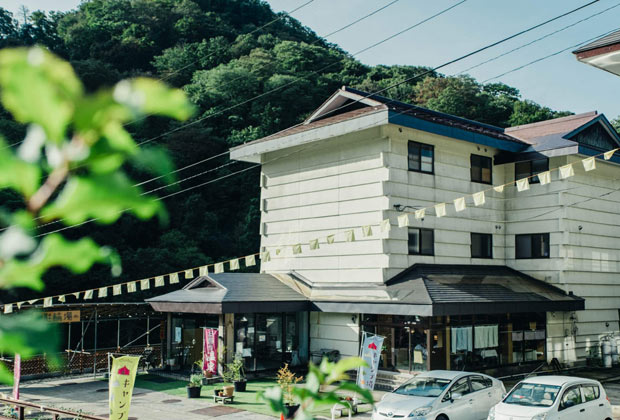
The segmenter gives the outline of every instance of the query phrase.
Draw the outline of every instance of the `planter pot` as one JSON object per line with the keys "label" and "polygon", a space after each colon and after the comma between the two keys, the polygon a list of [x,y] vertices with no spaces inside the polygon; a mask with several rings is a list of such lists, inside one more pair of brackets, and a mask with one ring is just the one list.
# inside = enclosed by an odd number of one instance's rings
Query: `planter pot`
{"label": "planter pot", "polygon": [[286,410],[286,417],[287,419],[291,419],[294,418],[295,414],[299,408],[301,406],[298,404],[285,404]]}
{"label": "planter pot", "polygon": [[210,371],[205,370],[204,373],[204,377],[209,379],[213,377],[213,373]]}
{"label": "planter pot", "polygon": [[188,398],[200,398],[201,390],[202,387],[188,387],[190,386],[186,387],[187,391]]}
{"label": "planter pot", "polygon": [[225,396],[229,397],[233,396],[235,388],[234,386],[230,385],[223,387],[223,391],[225,395]]}
{"label": "planter pot", "polygon": [[234,382],[234,388],[236,392],[245,392],[246,390],[247,381],[245,379],[243,380]]}

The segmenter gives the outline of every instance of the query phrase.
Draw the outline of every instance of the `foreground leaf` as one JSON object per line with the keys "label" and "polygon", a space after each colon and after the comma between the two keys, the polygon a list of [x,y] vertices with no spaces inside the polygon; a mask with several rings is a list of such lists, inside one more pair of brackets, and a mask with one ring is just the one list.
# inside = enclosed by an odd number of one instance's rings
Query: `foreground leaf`
{"label": "foreground leaf", "polygon": [[0,172],[0,188],[10,188],[15,190],[22,194],[26,199],[34,194],[39,187],[41,175],[41,171],[38,166],[24,161],[15,156],[4,140],[0,138],[0,168],[3,168]]}

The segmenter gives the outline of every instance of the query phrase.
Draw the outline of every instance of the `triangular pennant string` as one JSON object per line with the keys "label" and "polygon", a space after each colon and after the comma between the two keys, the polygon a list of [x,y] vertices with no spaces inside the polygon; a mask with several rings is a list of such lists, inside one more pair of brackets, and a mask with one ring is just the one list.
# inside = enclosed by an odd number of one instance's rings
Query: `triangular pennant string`
{"label": "triangular pennant string", "polygon": [[214,273],[216,274],[223,273],[224,271],[224,263],[216,263],[214,267]]}
{"label": "triangular pennant string", "polygon": [[480,206],[485,204],[485,192],[483,191],[479,191],[481,192],[474,193],[473,196],[474,205],[476,206]]}
{"label": "triangular pennant string", "polygon": [[184,276],[186,280],[193,279],[193,269],[192,269],[185,270],[184,275]]}
{"label": "triangular pennant string", "polygon": [[113,295],[116,296],[120,295],[122,292],[122,285],[120,284],[118,284],[113,286]]}
{"label": "triangular pennant string", "polygon": [[326,237],[326,240],[328,244],[333,244],[335,241],[335,235],[331,234]]}
{"label": "triangular pennant string", "polygon": [[442,217],[446,215],[446,207],[445,203],[439,203],[441,204],[437,204],[433,207],[435,208],[436,217]]}
{"label": "triangular pennant string", "polygon": [[314,239],[309,241],[309,249],[311,250],[315,250],[319,249],[319,241],[318,239]]}
{"label": "triangular pennant string", "polygon": [[140,281],[140,289],[143,290],[148,290],[150,287],[150,279],[143,279],[141,280]]}
{"label": "triangular pennant string", "polygon": [[384,219],[381,223],[381,232],[386,233],[386,232],[390,232],[391,228],[391,226],[390,219]]}
{"label": "triangular pennant string", "polygon": [[62,303],[64,303],[66,300],[65,295],[61,295],[58,297],[58,301]]}
{"label": "triangular pennant string", "polygon": [[403,214],[398,216],[398,227],[400,228],[409,226],[409,215],[407,214]]}
{"label": "triangular pennant string", "polygon": [[77,299],[79,299],[80,295],[80,292],[76,292],[71,294]]}
{"label": "triangular pennant string", "polygon": [[596,157],[588,157],[590,158],[583,159],[582,162],[584,169],[587,172],[596,169],[595,158]]}
{"label": "triangular pennant string", "polygon": [[199,268],[199,276],[207,276],[208,274],[208,266],[206,265]]}
{"label": "triangular pennant string", "polygon": [[92,290],[88,290],[84,292],[84,296],[83,298],[84,300],[88,300],[92,299],[94,291]]}
{"label": "triangular pennant string", "polygon": [[135,281],[133,282],[127,283],[127,287],[128,293],[132,293],[136,292],[137,288],[137,282]]}
{"label": "triangular pennant string", "polygon": [[551,173],[550,171],[546,171],[538,174],[537,176],[541,185],[545,185],[550,183],[551,181]]}
{"label": "triangular pennant string", "polygon": [[494,191],[499,192],[497,193],[502,193],[504,189],[504,185],[501,185],[493,187]]}
{"label": "triangular pennant string", "polygon": [[229,261],[229,267],[231,271],[238,270],[239,270],[240,266],[239,265],[239,259],[234,259]]}
{"label": "triangular pennant string", "polygon": [[4,314],[9,314],[13,312],[13,305],[11,304],[5,304],[4,307]]}
{"label": "triangular pennant string", "polygon": [[574,176],[574,170],[572,164],[568,164],[559,167],[560,179],[565,179],[569,177]]}
{"label": "triangular pennant string", "polygon": [[32,299],[34,300],[30,300],[27,302],[31,305],[32,305],[38,301],[40,299]]}
{"label": "triangular pennant string", "polygon": [[355,234],[353,229],[345,231],[345,235],[346,239],[347,242],[351,242],[355,241]]}
{"label": "triangular pennant string", "polygon": [[418,219],[424,219],[425,215],[425,210],[424,208],[415,211],[415,218]]}
{"label": "triangular pennant string", "polygon": [[269,262],[271,259],[270,252],[268,251],[264,251],[261,256],[261,260],[264,262]]}
{"label": "triangular pennant string", "polygon": [[461,197],[454,200],[454,205],[457,212],[459,212],[464,211],[466,207],[465,198],[466,197]]}
{"label": "triangular pennant string", "polygon": [[603,154],[605,160],[607,160],[611,159],[611,158],[618,149],[615,149],[608,151]]}
{"label": "triangular pennant string", "polygon": [[178,272],[174,272],[176,273],[171,273],[169,276],[169,283],[172,284],[177,284],[179,283],[179,279]]}
{"label": "triangular pennant string", "polygon": [[279,249],[278,247],[276,250],[276,255],[280,255],[281,251],[280,247]]}
{"label": "triangular pennant string", "polygon": [[159,277],[155,277],[155,287],[162,287],[165,285],[165,281],[164,276],[157,276]]}
{"label": "triangular pennant string", "polygon": [[108,289],[107,287],[103,287],[98,289],[98,298],[102,298],[107,297],[108,293]]}
{"label": "triangular pennant string", "polygon": [[364,237],[369,237],[373,235],[372,228],[370,225],[367,225],[362,227],[362,232]]}
{"label": "triangular pennant string", "polygon": [[255,255],[250,255],[245,257],[245,263],[246,267],[255,266],[256,264],[256,262]]}
{"label": "triangular pennant string", "polygon": [[517,189],[519,192],[529,190],[529,182],[528,178],[524,178],[516,181]]}
{"label": "triangular pennant string", "polygon": [[301,244],[296,244],[292,246],[292,251],[294,255],[297,255],[302,253],[302,249]]}
{"label": "triangular pennant string", "polygon": [[53,306],[53,298],[51,297],[47,297],[43,299],[45,300],[44,301],[43,306],[45,308]]}
{"label": "triangular pennant string", "polygon": [[17,302],[16,305],[18,309],[21,309],[22,305],[26,302]]}

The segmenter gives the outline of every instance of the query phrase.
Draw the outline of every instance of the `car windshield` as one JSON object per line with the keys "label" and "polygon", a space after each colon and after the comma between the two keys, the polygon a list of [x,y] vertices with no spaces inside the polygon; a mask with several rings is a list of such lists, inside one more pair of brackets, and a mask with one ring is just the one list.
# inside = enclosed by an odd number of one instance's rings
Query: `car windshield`
{"label": "car windshield", "polygon": [[503,402],[509,404],[516,404],[525,406],[546,407],[553,405],[561,388],[560,386],[547,385],[521,382],[516,386],[504,400]]}
{"label": "car windshield", "polygon": [[404,395],[426,397],[436,397],[440,395],[445,388],[449,385],[451,381],[447,379],[443,379],[428,377],[418,377],[404,384],[395,390],[394,392],[398,394]]}

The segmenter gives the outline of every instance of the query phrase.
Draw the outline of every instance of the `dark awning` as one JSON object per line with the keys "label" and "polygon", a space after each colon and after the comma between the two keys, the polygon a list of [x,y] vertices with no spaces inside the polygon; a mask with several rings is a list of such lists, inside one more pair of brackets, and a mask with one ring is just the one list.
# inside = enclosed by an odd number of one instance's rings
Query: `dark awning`
{"label": "dark awning", "polygon": [[258,273],[220,273],[196,278],[180,290],[146,300],[156,311],[165,312],[198,313],[220,314],[225,313],[287,312],[304,311],[310,310],[308,299],[270,274]]}
{"label": "dark awning", "polygon": [[565,292],[561,289],[505,266],[452,265],[416,264],[388,281],[385,286],[385,297],[372,300],[313,299],[313,310],[334,312],[431,316],[563,311],[584,310],[584,299]]}

